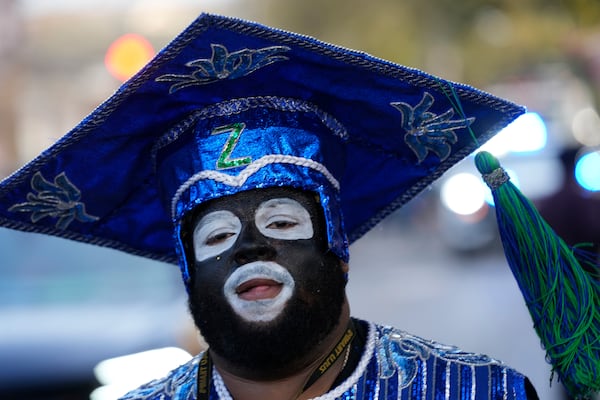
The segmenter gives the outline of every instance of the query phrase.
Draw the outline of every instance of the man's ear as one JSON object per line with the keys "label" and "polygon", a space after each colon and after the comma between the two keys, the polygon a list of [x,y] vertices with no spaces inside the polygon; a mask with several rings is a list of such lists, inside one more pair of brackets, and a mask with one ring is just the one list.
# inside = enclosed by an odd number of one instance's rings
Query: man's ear
{"label": "man's ear", "polygon": [[348,273],[350,268],[348,263],[341,260],[340,261],[340,267],[342,272],[343,272],[344,278],[346,285],[348,282]]}
{"label": "man's ear", "polygon": [[349,264],[346,262],[340,260],[340,266],[342,270],[345,274],[348,274],[350,269]]}

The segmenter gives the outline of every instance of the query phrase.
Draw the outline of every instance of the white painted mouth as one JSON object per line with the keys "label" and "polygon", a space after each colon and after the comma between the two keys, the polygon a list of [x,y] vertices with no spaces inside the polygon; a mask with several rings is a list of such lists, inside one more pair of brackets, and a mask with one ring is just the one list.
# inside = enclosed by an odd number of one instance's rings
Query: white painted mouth
{"label": "white painted mouth", "polygon": [[[274,262],[260,261],[256,261],[237,268],[229,277],[225,283],[223,288],[225,296],[235,312],[245,320],[255,322],[267,322],[272,320],[278,316],[283,310],[287,302],[291,297],[294,291],[295,283],[290,273],[284,267]],[[247,300],[241,297],[237,289],[253,280],[266,280],[275,282],[280,285],[280,291],[276,296],[268,298],[262,298],[255,300]]]}

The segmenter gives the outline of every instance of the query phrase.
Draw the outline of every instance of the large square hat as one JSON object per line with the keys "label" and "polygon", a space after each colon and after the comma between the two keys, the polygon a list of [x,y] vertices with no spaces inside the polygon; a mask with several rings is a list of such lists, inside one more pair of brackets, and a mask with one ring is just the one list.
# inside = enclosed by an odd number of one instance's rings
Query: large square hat
{"label": "large square hat", "polygon": [[[403,205],[523,112],[524,108],[474,88],[308,37],[233,18],[203,14],[160,52],[154,59],[74,128],[42,154],[0,183],[0,226],[61,237],[112,248],[153,259],[180,264],[185,283],[189,280],[181,227],[197,204],[244,190],[275,186],[292,186],[316,192],[323,207],[330,249],[343,260],[348,260],[348,246],[394,210]],[[510,265],[528,304],[536,329],[559,376],[571,393],[585,395],[600,389],[600,282],[584,268],[598,269],[597,264],[565,245],[539,217],[527,200],[522,198],[493,157],[481,153],[475,161],[493,190],[500,230]]]}
{"label": "large square hat", "polygon": [[[49,149],[0,184],[0,226],[53,235],[108,247],[157,260],[178,263],[177,249],[172,237],[184,214],[206,199],[255,187],[291,184],[318,192],[329,220],[331,247],[345,259],[346,236],[335,234],[340,227],[352,243],[388,214],[408,201],[455,163],[461,160],[524,111],[522,107],[471,87],[449,81],[359,52],[324,43],[309,37],[229,17],[203,14],[161,51],[143,69]],[[339,207],[344,222],[331,210]],[[261,142],[273,137],[268,147]],[[310,171],[306,173],[289,170],[293,168]]]}

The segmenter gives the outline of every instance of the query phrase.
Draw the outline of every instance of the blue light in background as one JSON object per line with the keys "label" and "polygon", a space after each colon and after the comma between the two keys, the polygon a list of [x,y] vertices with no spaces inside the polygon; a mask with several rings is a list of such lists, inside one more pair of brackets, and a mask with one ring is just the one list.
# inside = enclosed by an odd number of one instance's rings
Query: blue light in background
{"label": "blue light in background", "polygon": [[600,191],[600,151],[594,151],[596,152],[591,152],[584,155],[576,162],[575,169],[575,178],[580,186],[589,191]]}
{"label": "blue light in background", "polygon": [[520,116],[502,130],[494,137],[481,147],[481,149],[489,152],[497,157],[501,157],[510,153],[530,153],[539,151],[544,149],[547,143],[547,130],[545,122],[540,115],[534,112],[528,112]]}

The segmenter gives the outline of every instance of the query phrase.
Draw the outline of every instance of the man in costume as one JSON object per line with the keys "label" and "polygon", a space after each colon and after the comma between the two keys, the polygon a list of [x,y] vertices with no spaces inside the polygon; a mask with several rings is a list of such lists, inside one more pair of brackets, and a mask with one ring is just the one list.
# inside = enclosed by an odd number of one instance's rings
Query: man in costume
{"label": "man in costume", "polygon": [[[490,357],[427,341],[397,329],[351,318],[345,291],[350,244],[523,112],[523,108],[475,89],[306,37],[235,19],[203,14],[140,72],[54,146],[4,182],[0,188],[0,224],[12,228],[56,235],[179,264],[189,297],[190,310],[210,348],[167,376],[126,394],[125,399],[526,399],[538,398],[524,376]],[[506,181],[495,167],[488,180],[494,188]]]}

